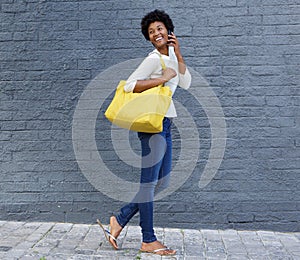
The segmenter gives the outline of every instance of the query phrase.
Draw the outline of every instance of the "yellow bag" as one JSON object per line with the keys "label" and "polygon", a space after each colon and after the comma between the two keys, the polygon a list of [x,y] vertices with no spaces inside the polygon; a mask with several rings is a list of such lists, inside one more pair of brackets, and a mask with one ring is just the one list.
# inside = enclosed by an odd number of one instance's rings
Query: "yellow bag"
{"label": "yellow bag", "polygon": [[[169,87],[161,85],[146,90],[140,93],[126,92],[124,90],[125,81],[121,80],[117,88],[113,99],[106,111],[105,114],[108,120],[119,127],[139,132],[156,133],[161,132],[163,128],[162,121],[170,105],[172,97],[172,93]],[[160,56],[163,69],[165,68],[165,64]]]}

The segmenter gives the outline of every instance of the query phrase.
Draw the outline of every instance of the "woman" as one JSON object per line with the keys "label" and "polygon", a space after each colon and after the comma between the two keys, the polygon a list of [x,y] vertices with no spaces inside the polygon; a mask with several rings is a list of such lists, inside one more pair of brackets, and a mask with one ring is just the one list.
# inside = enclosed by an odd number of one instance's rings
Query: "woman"
{"label": "woman", "polygon": [[[177,254],[175,250],[169,249],[157,240],[153,228],[153,202],[155,194],[168,186],[171,169],[172,151],[171,128],[171,119],[176,116],[176,111],[172,100],[171,104],[167,112],[163,121],[163,132],[156,134],[142,133],[138,133],[142,148],[142,164],[140,186],[139,190],[132,202],[126,205],[120,210],[119,214],[110,218],[110,231],[105,230],[100,222],[98,222],[103,229],[108,240],[115,249],[118,249],[117,238],[125,226],[136,213],[139,212],[143,239],[141,249],[142,252],[149,252],[161,255],[172,255]],[[190,86],[191,76],[185,65],[180,49],[178,41],[173,31],[174,27],[169,15],[162,11],[156,10],[147,14],[141,21],[142,32],[145,38],[153,44],[155,50],[149,54],[135,71],[131,75],[123,89],[127,92],[141,92],[148,89],[167,82],[171,80],[175,83],[175,87],[171,87],[173,95],[178,85],[186,89]],[[177,61],[171,61],[169,55],[169,46],[174,46],[174,49]],[[159,58],[162,57],[167,67],[164,71]],[[173,32],[168,35],[168,31]]]}

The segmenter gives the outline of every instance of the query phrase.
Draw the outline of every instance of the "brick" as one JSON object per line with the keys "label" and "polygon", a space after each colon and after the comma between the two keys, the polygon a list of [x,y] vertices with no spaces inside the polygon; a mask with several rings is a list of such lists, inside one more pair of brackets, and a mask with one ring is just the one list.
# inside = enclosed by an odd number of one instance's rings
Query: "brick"
{"label": "brick", "polygon": [[1,7],[1,11],[5,13],[7,12],[8,13],[16,13],[23,12],[27,11],[26,3],[11,3],[9,4],[2,4]]}
{"label": "brick", "polygon": [[111,1],[102,2],[96,1],[88,1],[84,2],[79,2],[78,5],[79,3],[78,7],[80,11],[91,11],[100,10],[100,11],[104,9],[112,9],[113,5],[113,2]]}
{"label": "brick", "polygon": [[256,107],[256,106],[260,107],[265,105],[266,104],[265,97],[240,97],[239,96],[238,101],[239,106],[252,106]]}
{"label": "brick", "polygon": [[55,3],[51,2],[53,3],[48,3],[49,8],[54,12],[59,11],[74,11],[78,10],[79,3],[73,2],[60,2],[59,4]]}
{"label": "brick", "polygon": [[82,31],[78,32],[68,31],[55,31],[51,32],[51,35],[48,30],[47,32],[46,30],[44,31],[40,31],[39,34],[39,39],[42,40],[78,40],[82,39],[82,40],[91,38],[91,32],[89,31]]}
{"label": "brick", "polygon": [[15,32],[13,35],[13,40],[16,41],[36,41],[38,40],[38,36],[37,32]]}
{"label": "brick", "polygon": [[1,32],[0,35],[0,41],[5,41],[3,42],[10,41],[13,39],[13,34],[10,32]]}
{"label": "brick", "polygon": [[266,101],[267,105],[272,106],[286,106],[293,105],[293,100],[289,97],[283,96],[271,97],[267,96],[266,99]]}
{"label": "brick", "polygon": [[275,25],[280,24],[278,25],[287,24],[291,24],[291,25],[295,24],[299,24],[299,15],[287,15],[289,16],[281,15],[268,15],[263,16],[263,24],[270,25]]}
{"label": "brick", "polygon": [[25,130],[26,124],[24,121],[3,121],[1,124],[1,131],[21,130]]}
{"label": "brick", "polygon": [[3,141],[7,141],[11,140],[12,134],[10,131],[1,131],[0,134],[0,140]]}

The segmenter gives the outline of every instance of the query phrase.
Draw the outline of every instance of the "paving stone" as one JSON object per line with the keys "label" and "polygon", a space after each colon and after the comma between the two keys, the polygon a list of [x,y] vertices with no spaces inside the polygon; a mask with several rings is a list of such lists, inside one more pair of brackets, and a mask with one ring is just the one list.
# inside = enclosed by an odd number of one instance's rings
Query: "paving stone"
{"label": "paving stone", "polygon": [[84,255],[74,255],[69,257],[68,256],[68,260],[92,260],[93,258],[92,256]]}
{"label": "paving stone", "polygon": [[0,226],[2,226],[8,221],[0,221]]}
{"label": "paving stone", "polygon": [[270,259],[275,260],[292,260],[294,259],[293,256],[284,254],[270,254]]}
{"label": "paving stone", "polygon": [[143,253],[141,254],[140,255],[141,259],[144,260],[144,259],[147,260],[161,260],[162,258],[163,257],[156,255],[147,253]]}
{"label": "paving stone", "polygon": [[237,254],[231,255],[233,254],[228,254],[227,256],[227,260],[248,260],[250,259],[248,255],[246,254]]}
{"label": "paving stone", "polygon": [[300,240],[296,237],[291,234],[288,237],[287,234],[279,234],[277,233],[279,239],[285,249],[289,252],[295,253],[296,252],[300,252]]}
{"label": "paving stone", "polygon": [[120,237],[119,240],[123,242],[119,243],[120,246],[121,244],[122,248],[131,248],[132,246],[138,250],[140,249],[141,245],[141,232],[139,227],[131,226],[129,226],[127,230],[122,231],[122,233],[121,233],[123,237]]}
{"label": "paving stone", "polygon": [[46,235],[47,238],[50,239],[59,239],[61,238],[72,228],[73,224],[67,223],[69,224],[59,223],[55,223],[52,228]]}
{"label": "paving stone", "polygon": [[296,259],[300,259],[300,252],[299,251],[297,252],[291,252],[291,256],[293,256],[295,260]]}
{"label": "paving stone", "polygon": [[187,256],[205,256],[205,248],[204,246],[186,245],[184,248],[184,255]]}
{"label": "paving stone", "polygon": [[198,255],[200,256],[185,256],[185,258],[183,259],[188,260],[206,260],[206,257],[204,256]]}
{"label": "paving stone", "polygon": [[300,242],[300,233],[299,232],[295,232],[297,233],[294,233],[294,235]]}
{"label": "paving stone", "polygon": [[24,241],[22,242],[17,245],[16,245],[14,249],[18,249],[18,250],[31,248],[32,246],[33,248],[34,244],[33,242]]}
{"label": "paving stone", "polygon": [[20,249],[22,250],[15,249],[11,249],[13,250],[8,251],[3,259],[17,259],[21,258],[26,254],[26,250]]}
{"label": "paving stone", "polygon": [[183,230],[184,244],[195,245],[205,244],[204,243],[203,237],[201,231],[197,230],[193,230],[187,229],[188,230]]}
{"label": "paving stone", "polygon": [[181,255],[182,256],[183,256],[184,250],[184,238],[182,230],[178,229],[165,229],[164,232],[164,236],[163,243],[168,247],[173,249],[177,251],[177,256]]}
{"label": "paving stone", "polygon": [[78,247],[79,248],[93,249],[97,249],[99,246],[100,241],[104,239],[103,234],[100,230],[98,226],[90,226],[89,229],[84,238]]}
{"label": "paving stone", "polygon": [[57,239],[50,239],[46,237],[47,238],[41,239],[37,244],[36,243],[34,247],[35,249],[44,248],[48,248],[50,249],[55,247],[59,244],[59,240]]}
{"label": "paving stone", "polygon": [[246,252],[250,255],[256,255],[267,256],[269,254],[266,248],[265,247],[257,246],[254,245],[250,247],[251,246],[248,246],[244,247],[246,248]]}
{"label": "paving stone", "polygon": [[17,239],[15,239],[11,237],[3,237],[2,239],[1,237],[0,246],[2,248],[11,248],[16,246],[19,242],[19,240]]}
{"label": "paving stone", "polygon": [[0,252],[0,259],[7,259],[6,256],[7,255],[6,252]]}
{"label": "paving stone", "polygon": [[72,256],[72,254],[65,254],[55,253],[57,254],[53,254],[45,256],[46,260],[63,260],[70,259]]}
{"label": "paving stone", "polygon": [[221,242],[222,240],[220,233],[219,234],[218,230],[201,230],[202,235],[203,233],[203,238],[208,242]]}
{"label": "paving stone", "polygon": [[6,252],[12,249],[12,247],[10,246],[0,246],[0,251],[2,252]]}
{"label": "paving stone", "polygon": [[244,254],[242,253],[246,252],[245,246],[244,245],[240,243],[235,243],[237,244],[231,244],[230,246],[226,246],[226,251],[230,254],[235,254],[233,255],[240,254]]}
{"label": "paving stone", "polygon": [[254,260],[259,260],[257,259],[262,260],[273,260],[267,255],[262,255],[258,253],[253,253],[255,254],[248,254],[249,258],[249,259]]}

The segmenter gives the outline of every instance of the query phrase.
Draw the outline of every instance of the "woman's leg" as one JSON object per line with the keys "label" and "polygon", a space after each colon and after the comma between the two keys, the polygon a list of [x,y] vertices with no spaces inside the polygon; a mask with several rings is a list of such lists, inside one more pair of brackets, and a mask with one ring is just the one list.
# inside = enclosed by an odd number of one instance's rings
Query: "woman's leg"
{"label": "woman's leg", "polygon": [[[140,208],[140,211],[144,211],[146,215],[143,218],[141,215],[141,222],[142,230],[151,230],[151,232],[147,232],[143,231],[143,242],[141,248],[142,251],[149,252],[154,252],[159,249],[160,251],[156,254],[165,255],[173,255],[177,252],[174,250],[168,249],[160,242],[156,240],[153,229],[153,206],[154,194],[162,190],[168,186],[170,177],[172,156],[172,148],[171,131],[170,133],[171,127],[171,121],[168,119],[164,119],[164,129],[162,133],[160,133],[164,140],[163,139],[164,146],[162,151],[164,151],[162,156],[160,159],[160,164],[157,178],[156,185],[154,185],[154,190],[152,186],[151,195],[152,199],[147,203],[145,203],[145,209]],[[153,236],[149,241],[153,242],[147,242],[150,237]],[[147,205],[151,205],[147,209]],[[157,151],[154,148],[153,152]],[[152,230],[149,228],[152,227]],[[159,147],[160,149],[163,147]]]}
{"label": "woman's leg", "polygon": [[153,206],[154,194],[155,188],[157,184],[160,168],[161,168],[164,155],[166,148],[166,144],[164,136],[160,134],[153,134],[139,133],[139,137],[141,141],[142,149],[142,157],[141,182],[139,191],[135,199],[138,204],[140,216],[140,225],[142,229],[143,239],[143,243],[150,243],[156,241],[156,237],[154,233],[153,224]]}
{"label": "woman's leg", "polygon": [[138,204],[136,203],[130,203],[128,204],[127,204],[123,207],[121,209],[119,214],[115,216],[118,222],[123,229],[130,220],[138,211]]}
{"label": "woman's leg", "polygon": [[[127,224],[132,217],[139,211],[140,213],[140,225],[142,229],[143,238],[143,242],[148,243],[156,241],[156,237],[154,233],[153,224],[153,208],[154,192],[161,190],[161,188],[165,188],[169,182],[169,174],[171,170],[172,151],[171,128],[171,121],[165,118],[163,130],[160,134],[138,133],[141,142],[142,150],[142,166],[141,173],[140,188],[133,201],[122,208],[120,214],[116,216],[118,223],[123,227]],[[159,178],[160,180],[160,187],[156,188]]]}
{"label": "woman's leg", "polygon": [[[142,227],[143,239],[143,243],[150,243],[156,241],[156,236],[154,235],[153,224],[153,208],[154,194],[158,191],[162,188],[166,188],[169,182],[169,174],[171,170],[172,151],[171,128],[171,120],[166,118],[163,120],[163,130],[161,133],[153,135],[149,138],[149,135],[145,134],[139,134],[142,144],[142,154],[143,156],[142,163],[141,186],[140,191],[142,195],[138,197],[143,199],[142,203],[139,203],[140,219],[140,226]],[[158,187],[160,181],[160,188]]]}
{"label": "woman's leg", "polygon": [[168,187],[170,182],[170,175],[172,167],[172,146],[171,127],[171,121],[169,121],[164,124],[166,124],[165,128],[166,142],[166,150],[163,159],[158,178],[158,182],[155,188],[155,195],[162,191]]}
{"label": "woman's leg", "polygon": [[153,203],[155,186],[157,185],[158,177],[164,155],[166,149],[166,145],[165,138],[159,134],[138,133],[141,142],[142,150],[142,165],[140,183],[140,187],[138,192],[132,201],[121,208],[120,213],[116,217],[117,221],[123,228],[138,211],[140,212],[140,225],[142,228],[143,237],[143,241],[148,242],[152,242],[156,240],[154,233],[153,226]]}

